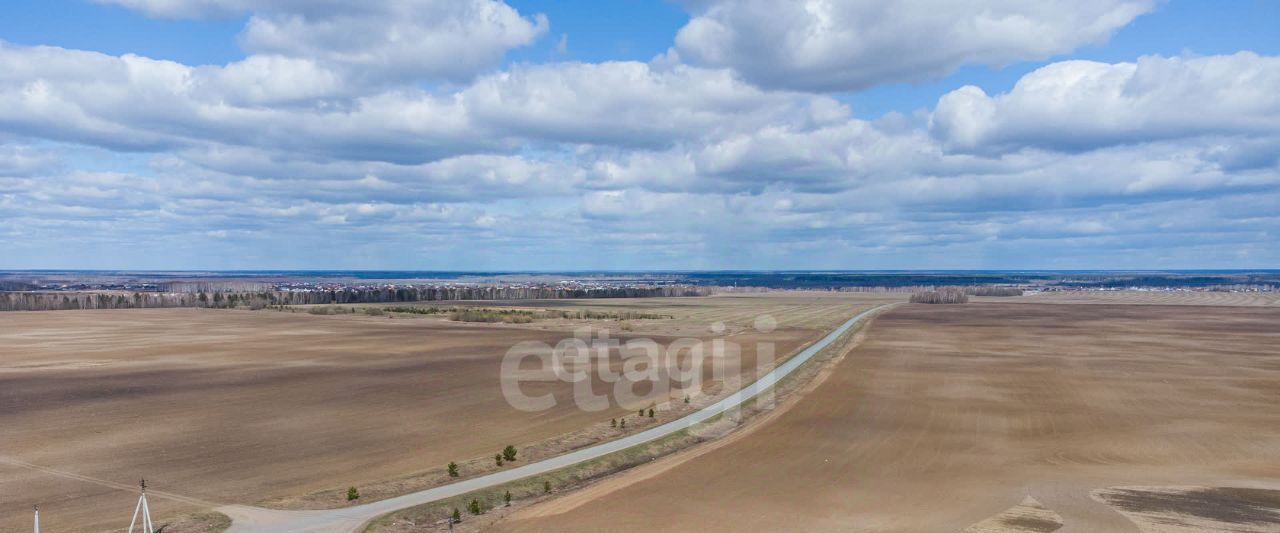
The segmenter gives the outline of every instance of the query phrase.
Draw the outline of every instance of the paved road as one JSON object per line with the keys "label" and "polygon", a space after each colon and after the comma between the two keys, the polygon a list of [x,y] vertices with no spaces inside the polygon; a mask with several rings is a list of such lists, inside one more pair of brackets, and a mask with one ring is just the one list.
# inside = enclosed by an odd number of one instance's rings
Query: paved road
{"label": "paved road", "polygon": [[391,512],[444,499],[503,484],[523,478],[546,473],[649,442],[693,426],[727,412],[777,384],[863,319],[885,306],[879,306],[856,315],[816,342],[754,382],[718,401],[686,416],[625,437],[536,462],[470,479],[389,499],[337,510],[309,511],[279,511],[246,506],[229,506],[218,509],[234,520],[228,533],[309,533],[358,531],[363,524],[375,518]]}

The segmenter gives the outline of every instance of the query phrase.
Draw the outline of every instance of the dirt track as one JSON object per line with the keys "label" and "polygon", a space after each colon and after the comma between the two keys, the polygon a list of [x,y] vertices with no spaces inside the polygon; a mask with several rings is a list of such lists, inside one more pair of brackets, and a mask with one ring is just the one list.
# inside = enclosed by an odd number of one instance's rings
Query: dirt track
{"label": "dirt track", "polygon": [[[0,532],[28,528],[30,503],[41,502],[43,526],[50,531],[97,531],[126,526],[135,497],[130,491],[138,476],[147,475],[155,488],[191,498],[183,502],[154,497],[152,510],[165,517],[221,503],[252,503],[392,479],[495,451],[507,443],[524,444],[578,430],[624,411],[586,412],[572,406],[570,384],[547,384],[561,407],[532,415],[510,408],[499,391],[498,362],[512,343],[538,339],[552,344],[566,337],[566,331],[460,324],[413,318],[320,317],[290,313],[182,309],[23,313],[0,313]],[[819,332],[783,327],[767,336],[786,354]],[[754,333],[741,333],[743,368],[754,369]],[[769,305],[799,305],[783,298]]]}
{"label": "dirt track", "polygon": [[496,529],[514,531],[957,531],[1005,512],[1031,496],[1065,524],[1061,532],[1138,531],[1126,517],[1090,497],[1095,489],[1125,485],[1274,486],[1280,483],[1280,351],[1280,310],[1269,308],[996,304],[908,306],[878,318],[863,346],[850,355],[821,386],[783,415],[750,435],[674,468],[652,474],[636,469],[632,484],[584,503],[553,500],[519,512]]}

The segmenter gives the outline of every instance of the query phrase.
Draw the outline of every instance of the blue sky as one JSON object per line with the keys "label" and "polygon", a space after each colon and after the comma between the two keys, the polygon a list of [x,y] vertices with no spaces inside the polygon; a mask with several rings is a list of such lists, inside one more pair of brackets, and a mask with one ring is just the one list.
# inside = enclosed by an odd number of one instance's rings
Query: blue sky
{"label": "blue sky", "polygon": [[0,5],[0,179],[0,268],[680,269],[701,268],[1275,268],[1280,257],[1280,58],[1280,4],[1260,0],[1225,3],[1130,0],[1071,2],[906,2],[888,7],[833,0],[803,6],[750,0],[689,2],[597,1],[394,0],[367,3],[224,0],[54,0]]}

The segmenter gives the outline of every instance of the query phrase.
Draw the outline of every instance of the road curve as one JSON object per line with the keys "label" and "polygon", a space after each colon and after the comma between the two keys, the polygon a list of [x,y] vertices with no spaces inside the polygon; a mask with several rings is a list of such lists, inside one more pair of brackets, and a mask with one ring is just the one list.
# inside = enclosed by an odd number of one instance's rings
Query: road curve
{"label": "road curve", "polygon": [[233,522],[227,533],[308,533],[356,531],[370,520],[395,511],[436,501],[503,484],[523,478],[547,473],[646,443],[702,423],[737,407],[778,383],[872,313],[891,304],[875,307],[857,314],[817,341],[752,383],[716,402],[681,418],[614,440],[521,466],[384,500],[341,509],[313,511],[283,511],[236,505],[217,509],[232,518]]}

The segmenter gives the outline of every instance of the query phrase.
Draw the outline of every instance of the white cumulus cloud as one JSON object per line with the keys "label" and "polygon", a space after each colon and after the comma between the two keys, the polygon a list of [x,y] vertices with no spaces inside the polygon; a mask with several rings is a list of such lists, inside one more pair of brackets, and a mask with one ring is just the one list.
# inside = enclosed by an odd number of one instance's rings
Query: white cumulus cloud
{"label": "white cumulus cloud", "polygon": [[947,0],[912,0],[892,2],[841,0],[776,1],[768,0],[714,0],[691,3],[695,16],[678,32],[675,49],[681,58],[705,65],[731,68],[753,83],[766,87],[818,91],[849,91],[895,82],[916,82],[940,77],[965,64],[1000,66],[1022,60],[1041,60],[1085,45],[1103,42],[1116,30],[1154,7],[1152,0],[1050,0],[1031,2],[1016,0],[986,0],[963,2]]}
{"label": "white cumulus cloud", "polygon": [[547,32],[549,25],[545,15],[526,16],[500,0],[387,0],[373,1],[303,0],[104,0],[159,17],[180,18],[224,17],[247,13],[251,16],[239,39],[246,50],[254,54],[275,55],[314,61],[328,69],[342,72],[344,81],[354,84],[427,79],[463,82],[496,65],[509,49],[531,44]]}
{"label": "white cumulus cloud", "polygon": [[1092,148],[1101,145],[1214,134],[1280,135],[1280,58],[1242,52],[1231,55],[1199,57],[1143,57],[1134,63],[1103,63],[1088,61],[1067,61],[1050,64],[1022,77],[1010,92],[992,96],[973,86],[962,87],[941,98],[932,117],[931,132],[954,149],[980,151],[1014,149],[1025,146],[1068,149]]}

